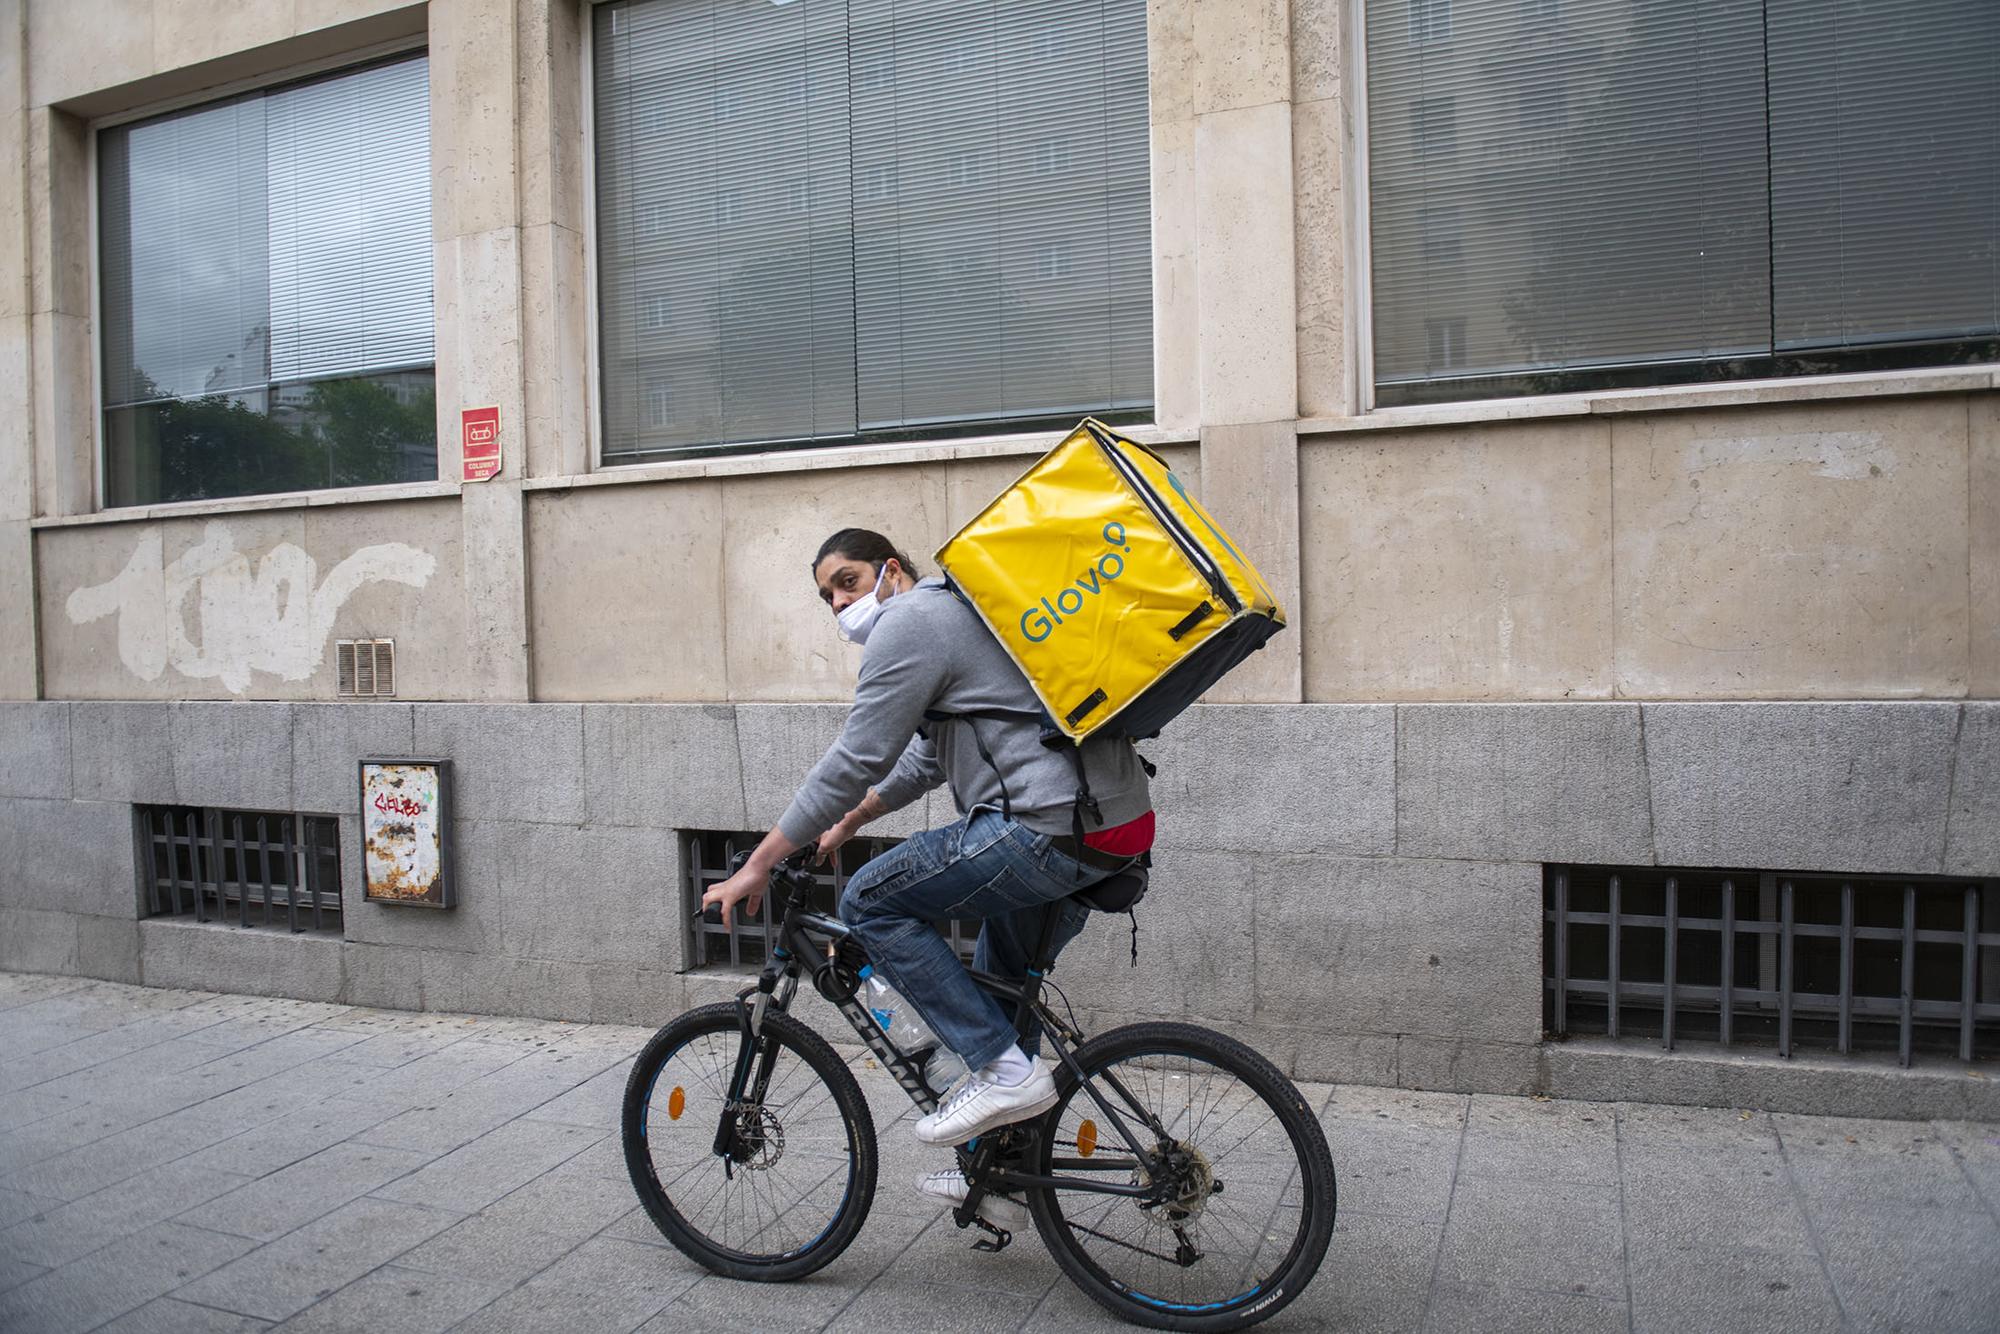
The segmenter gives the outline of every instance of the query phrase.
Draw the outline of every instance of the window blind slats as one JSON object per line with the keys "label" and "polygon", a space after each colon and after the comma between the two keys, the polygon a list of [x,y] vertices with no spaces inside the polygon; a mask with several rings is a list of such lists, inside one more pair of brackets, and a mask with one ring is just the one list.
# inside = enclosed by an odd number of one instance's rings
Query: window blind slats
{"label": "window blind slats", "polygon": [[1733,355],[1762,346],[1768,338],[1761,12],[1757,0],[1569,0],[1555,4],[1456,3],[1448,23],[1419,22],[1394,4],[1371,4],[1368,45],[1377,380],[1392,382]]}
{"label": "window blind slats", "polygon": [[107,132],[101,137],[101,194],[105,406],[261,389],[267,381],[268,306],[266,280],[265,113],[261,99],[246,97]]}
{"label": "window blind slats", "polygon": [[292,381],[426,364],[434,360],[427,61],[418,58],[280,91],[267,98],[269,120],[271,355],[273,380]]}
{"label": "window blind slats", "polygon": [[1986,0],[1901,0],[1893,5],[1842,0],[1770,0],[1773,253],[1776,345],[1791,348],[1963,337],[2000,330],[2000,22],[2000,8]]}
{"label": "window blind slats", "polygon": [[430,364],[433,353],[427,60],[413,58],[111,129],[100,134],[105,407],[262,390],[273,384]]}
{"label": "window blind slats", "polygon": [[648,0],[600,7],[595,13],[600,281],[606,456],[718,444],[794,441],[1143,405],[1152,401],[1144,9],[1138,0],[993,4],[951,0]]}

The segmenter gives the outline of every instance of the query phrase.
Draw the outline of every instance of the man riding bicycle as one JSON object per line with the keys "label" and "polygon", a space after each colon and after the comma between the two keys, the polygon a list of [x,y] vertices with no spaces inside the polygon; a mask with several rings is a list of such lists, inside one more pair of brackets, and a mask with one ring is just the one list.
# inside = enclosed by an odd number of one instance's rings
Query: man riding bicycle
{"label": "man riding bicycle", "polygon": [[[1073,757],[1043,744],[1034,689],[974,611],[939,578],[920,579],[915,564],[880,533],[851,527],[829,536],[812,563],[813,582],[838,619],[841,636],[864,647],[854,703],[840,736],[806,777],[786,811],[739,871],[704,894],[703,904],[720,904],[726,922],[739,902],[755,911],[779,859],[816,840],[822,860],[869,822],[948,782],[961,818],[944,827],[919,832],[850,878],[838,908],[876,967],[972,1071],[958,1089],[915,1125],[920,1141],[951,1146],[1045,1112],[1058,1098],[1050,1065],[1017,1042],[1014,1022],[972,979],[931,922],[950,917],[984,918],[973,966],[1001,976],[1024,977],[1049,904],[1063,904],[1054,943],[1058,950],[1081,930],[1089,910],[1070,896],[1130,865],[1153,844],[1154,821],[1146,775],[1129,741],[1109,735],[1083,743],[1081,776],[1094,803],[1093,826],[1076,840],[1079,772]],[[922,1179],[919,1189],[945,1203],[964,1200],[968,1186],[954,1167]],[[1022,1206],[994,1196],[1016,1227]]]}

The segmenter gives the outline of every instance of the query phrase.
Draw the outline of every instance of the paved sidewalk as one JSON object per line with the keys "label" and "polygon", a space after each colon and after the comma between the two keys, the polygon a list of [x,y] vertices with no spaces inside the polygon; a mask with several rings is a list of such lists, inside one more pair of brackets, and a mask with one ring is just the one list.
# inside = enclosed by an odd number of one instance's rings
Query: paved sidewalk
{"label": "paved sidewalk", "polygon": [[[608,1332],[807,1329],[898,1331],[1117,1328],[1057,1272],[1030,1228],[1001,1256],[982,1256],[907,1184],[934,1156],[911,1139],[908,1104],[878,1070],[857,1068],[883,1133],[882,1187],[858,1242],[818,1277],[788,1286],[741,1285],[707,1275],[665,1244],[637,1207],[622,1165],[615,1120],[627,1062],[646,1035],[639,1029],[395,1012],[0,973],[0,1329],[12,1333],[287,1330]],[[1322,1272],[1300,1300],[1263,1329],[1381,1331],[2000,1330],[2000,1128],[1307,1086],[1328,1131],[1340,1180],[1339,1225]]]}

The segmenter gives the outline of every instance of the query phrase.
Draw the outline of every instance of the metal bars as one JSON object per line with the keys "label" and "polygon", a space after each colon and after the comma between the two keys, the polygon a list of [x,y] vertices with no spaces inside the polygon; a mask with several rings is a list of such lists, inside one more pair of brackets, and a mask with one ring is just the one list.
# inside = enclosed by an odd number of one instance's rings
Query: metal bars
{"label": "metal bars", "polygon": [[[728,877],[734,857],[755,847],[760,838],[756,833],[692,830],[682,833],[683,903],[688,923],[688,968],[714,967],[748,971],[762,966],[776,942],[776,922],[771,918],[768,900],[754,915],[740,911],[730,926],[706,922],[700,917],[700,900],[705,890]],[[888,838],[857,838],[843,846],[831,866],[815,869],[817,910],[833,914],[849,877],[865,864],[902,841]],[[939,929],[960,958],[970,964],[981,923],[979,918],[939,922]]]}
{"label": "metal bars", "polygon": [[144,806],[137,808],[141,847],[140,888],[150,916],[192,916],[198,921],[231,921],[243,928],[283,925],[293,932],[342,930],[338,822],[336,817],[202,808]]}
{"label": "metal bars", "polygon": [[1805,1047],[1841,1052],[1893,1049],[1906,1066],[1923,1050],[1968,1061],[2000,1057],[2000,880],[1709,871],[1650,867],[1549,866],[1545,873],[1546,1021],[1551,1034],[1655,1035],[1668,1050],[1693,1039],[1769,1044],[1786,1057]]}

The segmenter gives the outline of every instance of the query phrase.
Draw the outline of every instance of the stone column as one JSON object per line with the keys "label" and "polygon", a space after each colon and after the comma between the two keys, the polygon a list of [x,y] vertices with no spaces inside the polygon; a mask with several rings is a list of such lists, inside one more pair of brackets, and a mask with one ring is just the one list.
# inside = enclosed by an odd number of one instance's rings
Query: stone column
{"label": "stone column", "polygon": [[526,700],[531,694],[522,478],[528,449],[522,286],[521,147],[516,93],[522,73],[514,0],[433,0],[429,8],[434,246],[437,324],[438,450],[441,478],[461,476],[461,412],[471,407],[499,407],[503,468],[494,479],[466,485],[463,500],[463,553],[467,635],[463,697],[470,699]]}
{"label": "stone column", "polygon": [[33,303],[28,271],[29,254],[25,71],[25,13],[23,0],[0,0],[0,588],[8,591],[0,600],[0,699],[32,699],[38,695],[37,626],[32,532],[28,523],[34,512],[33,434],[24,426],[33,422]]}
{"label": "stone column", "polygon": [[[1200,428],[1202,498],[1239,539],[1295,622],[1299,617],[1298,350],[1293,182],[1293,125],[1290,12],[1284,0],[1156,0],[1152,15],[1157,210],[1169,215],[1158,234],[1156,325],[1161,331],[1160,396],[1162,424],[1187,425],[1190,407]],[[1208,694],[1213,701],[1295,702],[1301,699],[1302,627],[1277,639]]]}

